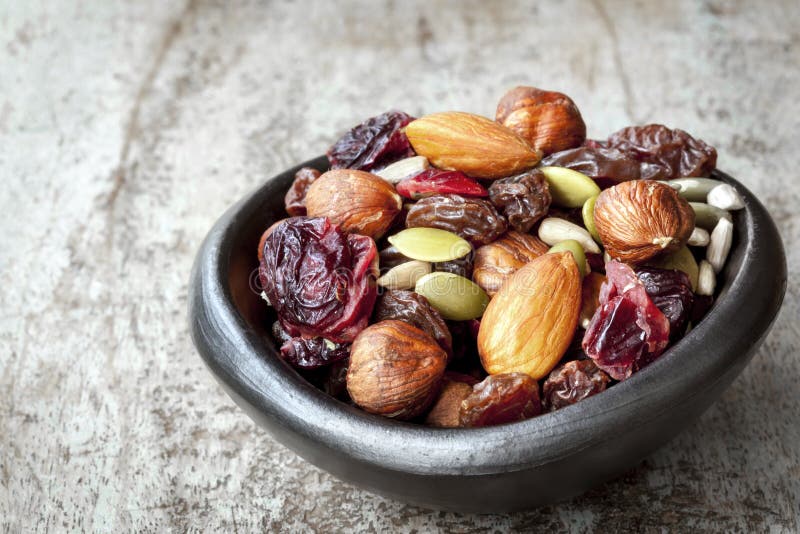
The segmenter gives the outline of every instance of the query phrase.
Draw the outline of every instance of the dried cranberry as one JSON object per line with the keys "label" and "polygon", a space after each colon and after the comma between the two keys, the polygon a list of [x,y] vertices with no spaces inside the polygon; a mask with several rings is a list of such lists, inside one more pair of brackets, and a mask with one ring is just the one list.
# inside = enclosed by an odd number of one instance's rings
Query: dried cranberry
{"label": "dried cranberry", "polygon": [[646,291],[651,300],[667,318],[670,324],[670,340],[674,342],[682,336],[688,323],[693,303],[693,293],[688,275],[682,271],[649,267],[639,267],[636,271],[637,276],[644,285]]}
{"label": "dried cranberry", "polygon": [[461,426],[470,427],[479,427],[503,424],[524,420],[539,415],[541,411],[541,404],[538,383],[526,373],[507,373],[491,375],[473,387],[473,392],[462,402],[459,417]]}
{"label": "dried cranberry", "polygon": [[326,153],[332,169],[347,168],[362,170],[368,170],[381,167],[400,159],[413,156],[414,152],[403,130],[414,118],[400,111],[389,111],[371,118],[353,128],[335,143]]}
{"label": "dried cranberry", "polygon": [[657,358],[668,344],[670,328],[669,321],[648,296],[644,286],[630,267],[620,262],[612,261],[606,264],[607,281],[602,286],[600,296],[600,306],[595,313],[585,333],[582,345],[585,352],[597,365],[614,379],[623,380]]}
{"label": "dried cranberry", "polygon": [[446,171],[438,169],[428,169],[404,179],[396,185],[397,192],[403,197],[414,200],[438,194],[456,193],[464,196],[483,197],[488,196],[488,191],[476,181],[459,171]]}
{"label": "dried cranberry", "polygon": [[710,309],[714,301],[713,296],[699,295],[695,293],[691,312],[690,321],[692,325],[697,325]]}
{"label": "dried cranberry", "polygon": [[542,403],[547,411],[553,411],[575,403],[605,390],[610,380],[609,376],[597,367],[593,361],[584,359],[567,362],[553,370],[545,381],[543,387]]}
{"label": "dried cranberry", "polygon": [[305,167],[296,172],[293,183],[285,196],[285,209],[290,216],[301,216],[306,215],[305,197],[308,189],[311,185],[321,174],[316,168]]}
{"label": "dried cranberry", "polygon": [[294,217],[284,221],[265,240],[259,275],[267,299],[275,309],[282,326],[291,336],[322,337],[338,343],[350,342],[367,324],[376,296],[373,261],[377,253],[375,243],[368,237],[357,235],[347,235],[325,218]]}
{"label": "dried cranberry", "polygon": [[305,369],[315,369],[349,357],[350,344],[338,344],[320,337],[310,338],[294,337],[284,343],[280,349],[282,358],[296,368]]}

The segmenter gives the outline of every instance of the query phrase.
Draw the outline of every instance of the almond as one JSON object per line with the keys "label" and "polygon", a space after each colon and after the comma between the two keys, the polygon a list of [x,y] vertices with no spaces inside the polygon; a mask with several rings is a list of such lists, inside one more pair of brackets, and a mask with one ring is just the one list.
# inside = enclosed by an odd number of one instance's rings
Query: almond
{"label": "almond", "polygon": [[484,117],[464,112],[443,112],[429,115],[411,122],[406,128],[406,134],[416,153],[426,157],[436,167],[448,170],[457,170],[475,178],[496,179],[516,174],[533,167],[541,160],[542,154],[518,134],[496,122]]}
{"label": "almond", "polygon": [[478,336],[478,349],[483,366],[489,374],[524,372],[536,379],[544,377],[554,368],[569,346],[575,332],[581,305],[581,277],[571,252],[547,253],[535,259],[516,272],[503,286],[490,302],[482,318]]}
{"label": "almond", "polygon": [[538,238],[534,236],[514,231],[509,231],[499,239],[489,244],[478,248],[475,253],[473,275],[473,280],[491,296],[497,293],[508,278],[527,263],[547,252],[549,247]]}
{"label": "almond", "polygon": [[657,256],[678,250],[687,242],[695,226],[695,214],[691,206],[670,186],[660,182],[649,180],[624,182],[603,191],[597,198],[594,209],[594,224],[604,246],[612,257],[627,263],[638,264]]}
{"label": "almond", "polygon": [[338,169],[328,171],[315,180],[308,189],[306,196],[306,206],[308,217],[327,217],[332,222],[340,226],[342,230],[367,236],[378,239],[387,231],[402,208],[402,200],[391,184],[379,177],[368,172],[348,169]]}

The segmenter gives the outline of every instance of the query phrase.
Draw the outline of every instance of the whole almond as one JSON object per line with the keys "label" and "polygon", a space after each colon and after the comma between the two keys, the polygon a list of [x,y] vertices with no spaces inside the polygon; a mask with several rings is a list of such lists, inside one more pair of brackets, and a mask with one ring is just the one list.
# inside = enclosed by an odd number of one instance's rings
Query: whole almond
{"label": "whole almond", "polygon": [[533,167],[541,160],[542,154],[518,134],[496,122],[481,116],[463,112],[443,112],[429,115],[413,121],[406,126],[406,134],[416,153],[426,157],[436,167],[448,170],[457,170],[475,178],[496,179],[516,174]]}
{"label": "whole almond", "polygon": [[524,372],[536,379],[544,377],[554,368],[569,346],[575,332],[581,305],[581,277],[571,252],[546,253],[535,259],[516,272],[503,286],[490,302],[481,321],[477,342],[482,365],[489,374]]}
{"label": "whole almond", "polygon": [[315,180],[308,189],[306,196],[306,206],[308,217],[326,217],[346,231],[368,236],[376,239],[382,236],[390,227],[393,221],[402,208],[402,200],[392,185],[379,177],[368,172],[348,169],[338,169],[328,171]]}
{"label": "whole almond", "polygon": [[547,252],[550,247],[535,236],[514,231],[509,231],[496,241],[478,248],[475,253],[473,275],[473,280],[491,296],[497,293],[508,278],[527,263]]}

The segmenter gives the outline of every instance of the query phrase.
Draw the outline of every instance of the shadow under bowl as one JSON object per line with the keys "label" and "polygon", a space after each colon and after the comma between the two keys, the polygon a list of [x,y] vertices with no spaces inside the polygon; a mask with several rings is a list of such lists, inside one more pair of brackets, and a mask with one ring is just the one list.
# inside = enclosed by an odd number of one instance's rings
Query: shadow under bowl
{"label": "shadow under bowl", "polygon": [[285,216],[283,197],[297,170],[304,165],[326,170],[327,161],[324,155],[281,173],[231,207],[213,226],[196,257],[189,288],[189,318],[194,343],[209,369],[235,402],[279,441],[310,462],[344,480],[383,495],[426,507],[467,512],[507,512],[559,501],[581,493],[628,470],[696,420],[741,372],[766,336],[779,310],[786,288],[786,262],[780,236],[766,209],[750,192],[730,176],[717,171],[714,176],[735,186],[745,200],[745,208],[734,213],[736,235],[727,264],[719,276],[717,300],[711,311],[690,333],[645,369],[604,392],[572,406],[519,423],[476,429],[438,429],[376,417],[331,398],[307,382],[283,361],[268,330],[275,316],[252,287],[257,266],[256,251],[260,235],[270,224]]}

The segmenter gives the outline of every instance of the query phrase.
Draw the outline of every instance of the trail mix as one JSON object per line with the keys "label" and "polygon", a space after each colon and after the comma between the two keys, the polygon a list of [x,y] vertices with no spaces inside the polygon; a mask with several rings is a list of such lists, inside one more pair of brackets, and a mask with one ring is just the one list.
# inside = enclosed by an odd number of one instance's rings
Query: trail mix
{"label": "trail mix", "polygon": [[518,86],[500,99],[495,120],[463,112],[436,113],[418,118],[393,110],[356,125],[326,152],[331,170],[300,169],[285,197],[287,216],[264,232],[258,252],[262,296],[278,314],[271,330],[285,361],[326,393],[375,414],[442,427],[477,427],[518,421],[570,406],[631,376],[655,360],[704,316],[712,304],[717,275],[724,266],[734,236],[731,212],[745,206],[731,185],[708,177],[716,167],[716,149],[683,131],[656,124],[626,127],[603,140],[586,139],[586,128],[576,104],[565,94]]}

